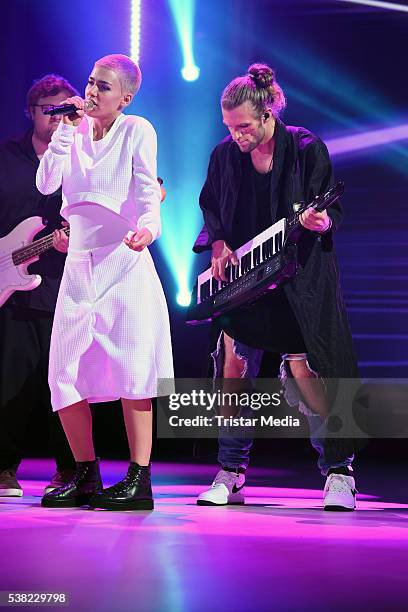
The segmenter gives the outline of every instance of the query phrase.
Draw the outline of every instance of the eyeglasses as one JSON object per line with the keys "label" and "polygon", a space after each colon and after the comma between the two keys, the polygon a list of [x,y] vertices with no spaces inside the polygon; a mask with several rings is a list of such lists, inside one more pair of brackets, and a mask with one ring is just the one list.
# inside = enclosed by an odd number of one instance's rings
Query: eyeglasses
{"label": "eyeglasses", "polygon": [[38,107],[40,107],[42,112],[44,115],[49,111],[54,110],[52,109],[56,108],[56,105],[52,105],[48,104],[49,105],[41,104],[33,104],[29,106]]}

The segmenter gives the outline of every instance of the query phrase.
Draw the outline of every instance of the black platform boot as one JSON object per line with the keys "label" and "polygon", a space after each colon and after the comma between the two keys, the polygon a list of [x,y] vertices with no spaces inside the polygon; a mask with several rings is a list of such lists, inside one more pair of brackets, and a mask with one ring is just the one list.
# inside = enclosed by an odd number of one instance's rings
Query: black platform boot
{"label": "black platform boot", "polygon": [[124,479],[91,498],[89,505],[95,508],[100,508],[110,510],[152,510],[154,506],[152,495],[150,472],[150,466],[141,466],[134,462],[130,462],[127,474]]}
{"label": "black platform boot", "polygon": [[76,469],[73,476],[67,484],[61,487],[57,488],[43,496],[40,506],[53,508],[60,507],[77,507],[88,504],[92,496],[102,491],[103,486],[100,473],[99,464],[99,460],[95,459],[94,461],[76,462]]}

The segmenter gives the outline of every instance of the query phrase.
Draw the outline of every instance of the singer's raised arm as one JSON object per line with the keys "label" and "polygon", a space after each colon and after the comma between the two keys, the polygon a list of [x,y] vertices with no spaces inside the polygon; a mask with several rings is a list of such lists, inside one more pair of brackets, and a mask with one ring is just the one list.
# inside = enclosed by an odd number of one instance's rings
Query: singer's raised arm
{"label": "singer's raised arm", "polygon": [[42,194],[46,195],[54,193],[62,184],[62,180],[64,165],[69,156],[71,147],[74,141],[75,126],[67,125],[61,122],[53,135],[50,143],[40,162],[36,176],[36,184],[37,188]]}

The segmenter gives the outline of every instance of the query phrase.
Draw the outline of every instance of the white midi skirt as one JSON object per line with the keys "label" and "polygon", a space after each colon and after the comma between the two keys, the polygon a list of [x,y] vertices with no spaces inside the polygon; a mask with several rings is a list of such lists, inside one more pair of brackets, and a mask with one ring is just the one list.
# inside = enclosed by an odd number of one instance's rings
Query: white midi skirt
{"label": "white midi skirt", "polygon": [[[139,253],[131,250],[121,242],[83,252],[69,249],[56,306],[50,349],[49,381],[52,405],[55,411],[84,399],[93,402],[109,401],[121,398],[134,399],[147,399],[164,393],[158,387],[158,379],[173,379],[173,365],[168,311],[162,287],[147,247]],[[167,385],[160,384],[161,389]]]}

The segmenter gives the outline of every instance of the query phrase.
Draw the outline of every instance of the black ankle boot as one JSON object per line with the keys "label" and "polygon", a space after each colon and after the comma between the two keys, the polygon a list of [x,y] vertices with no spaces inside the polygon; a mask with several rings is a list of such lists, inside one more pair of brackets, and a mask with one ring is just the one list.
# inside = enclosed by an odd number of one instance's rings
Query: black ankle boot
{"label": "black ankle boot", "polygon": [[95,495],[90,500],[89,505],[95,508],[101,508],[109,510],[152,510],[154,506],[151,487],[150,466],[140,466],[134,462],[130,462],[127,474],[123,480]]}
{"label": "black ankle boot", "polygon": [[57,488],[43,496],[40,506],[47,507],[77,507],[88,504],[92,496],[101,491],[103,487],[99,467],[99,460],[95,459],[94,461],[76,462],[76,469],[72,477],[67,484],[61,487]]}

